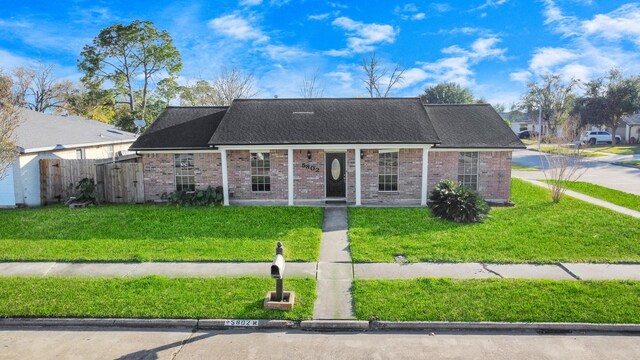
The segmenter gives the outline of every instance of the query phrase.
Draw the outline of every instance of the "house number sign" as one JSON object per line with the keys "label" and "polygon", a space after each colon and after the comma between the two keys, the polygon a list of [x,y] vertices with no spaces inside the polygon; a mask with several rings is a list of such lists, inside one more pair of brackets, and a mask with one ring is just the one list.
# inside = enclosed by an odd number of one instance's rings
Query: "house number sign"
{"label": "house number sign", "polygon": [[302,168],[308,169],[313,172],[320,172],[320,167],[313,165],[311,165],[307,163],[302,163]]}

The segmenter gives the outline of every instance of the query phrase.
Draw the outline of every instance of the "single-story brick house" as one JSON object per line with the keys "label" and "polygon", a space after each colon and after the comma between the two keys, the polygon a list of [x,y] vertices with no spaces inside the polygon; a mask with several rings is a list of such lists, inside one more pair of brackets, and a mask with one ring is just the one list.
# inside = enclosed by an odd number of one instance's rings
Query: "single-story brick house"
{"label": "single-story brick house", "polygon": [[129,149],[143,156],[145,201],[158,201],[162,194],[184,189],[191,190],[223,185],[225,205],[261,203],[299,205],[339,201],[357,205],[368,204],[408,204],[426,205],[429,191],[442,179],[453,179],[475,189],[491,202],[504,203],[509,201],[512,150],[525,147],[489,104],[447,105],[424,105],[419,98],[322,98],[318,99],[237,99],[229,107],[168,107]]}

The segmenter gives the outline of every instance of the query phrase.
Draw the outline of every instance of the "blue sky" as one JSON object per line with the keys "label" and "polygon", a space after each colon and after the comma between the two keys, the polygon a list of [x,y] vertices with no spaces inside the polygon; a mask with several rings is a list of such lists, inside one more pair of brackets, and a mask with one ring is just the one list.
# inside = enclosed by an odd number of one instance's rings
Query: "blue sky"
{"label": "blue sky", "polygon": [[519,98],[527,80],[535,80],[545,73],[556,72],[567,78],[574,77],[585,79],[601,75],[614,65],[628,74],[640,73],[640,4],[617,1],[561,0],[524,1],[518,0],[436,1],[298,1],[294,0],[186,1],[38,1],[2,0],[0,11],[0,68],[7,69],[39,61],[55,63],[58,76],[77,80],[80,76],[75,64],[81,50],[103,28],[113,23],[127,23],[135,19],[149,20],[169,31],[183,58],[184,68],[179,80],[184,83],[214,78],[223,67],[236,67],[255,76],[259,97],[298,97],[302,79],[318,71],[325,97],[365,96],[366,92],[361,80],[361,59],[374,51],[391,66],[397,62],[406,68],[405,81],[391,93],[395,96],[416,96],[427,86],[444,81],[454,81],[471,88],[474,94],[493,103],[504,103],[508,106]]}

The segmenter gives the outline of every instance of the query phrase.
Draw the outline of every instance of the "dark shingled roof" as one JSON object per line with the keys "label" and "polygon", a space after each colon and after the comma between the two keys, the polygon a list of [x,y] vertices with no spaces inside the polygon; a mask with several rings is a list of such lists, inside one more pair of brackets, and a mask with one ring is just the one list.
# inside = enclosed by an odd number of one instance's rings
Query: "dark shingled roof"
{"label": "dark shingled roof", "polygon": [[142,150],[193,149],[210,148],[209,141],[227,111],[228,106],[213,106],[211,107],[167,107],[153,123],[131,146],[129,150]]}
{"label": "dark shingled roof", "polygon": [[318,144],[395,143],[439,143],[438,136],[430,122],[419,98],[321,98],[317,99],[235,99],[223,120],[209,143],[215,145]]}
{"label": "dark shingled roof", "polygon": [[524,144],[520,141],[507,124],[489,104],[460,104],[458,105],[425,105],[427,113],[441,141],[437,147],[456,148],[525,148]]}

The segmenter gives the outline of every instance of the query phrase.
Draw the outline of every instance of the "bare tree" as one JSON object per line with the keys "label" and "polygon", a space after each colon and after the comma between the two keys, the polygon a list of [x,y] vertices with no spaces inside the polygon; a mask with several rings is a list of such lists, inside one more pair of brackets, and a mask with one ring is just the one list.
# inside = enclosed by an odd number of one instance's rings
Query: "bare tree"
{"label": "bare tree", "polygon": [[51,109],[60,108],[64,106],[65,96],[74,85],[68,80],[59,80],[55,78],[53,73],[54,67],[52,64],[41,64],[36,67],[19,67],[13,70],[14,105],[28,108],[35,111],[44,112]]}
{"label": "bare tree", "polygon": [[256,96],[257,92],[254,87],[254,78],[252,74],[246,74],[235,67],[230,70],[224,68],[212,85],[215,92],[216,99],[214,105],[230,105],[234,99],[249,98]]}
{"label": "bare tree", "polygon": [[312,76],[308,77],[307,78],[307,74],[302,81],[300,88],[300,93],[301,97],[306,98],[318,98],[323,96],[324,88],[324,84],[318,83],[319,71],[315,71]]}
{"label": "bare tree", "polygon": [[380,60],[374,51],[370,56],[362,59],[361,67],[365,74],[365,76],[362,80],[365,84],[366,89],[371,98],[378,97],[387,97],[393,87],[404,80],[404,75],[405,69],[397,63],[390,74],[387,68],[380,65]]}
{"label": "bare tree", "polygon": [[[566,191],[565,182],[576,181],[583,175],[586,170],[584,166],[584,158],[581,153],[580,145],[568,148],[567,144],[574,140],[573,136],[579,132],[579,122],[575,117],[571,117],[563,124],[562,135],[553,137],[552,147],[549,152],[540,152],[543,163],[543,171],[547,185],[551,193],[552,199],[554,203],[558,203]],[[544,163],[546,160],[546,168]]]}
{"label": "bare tree", "polygon": [[18,114],[13,104],[13,84],[10,77],[0,73],[0,180],[5,177],[9,166],[11,166],[17,155],[14,137],[15,130],[18,125]]}

